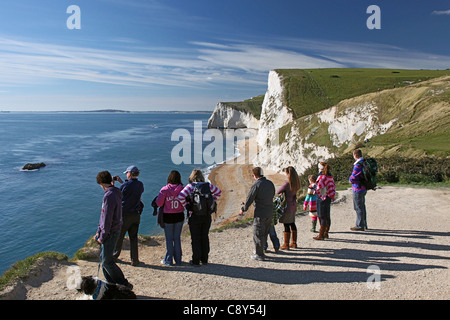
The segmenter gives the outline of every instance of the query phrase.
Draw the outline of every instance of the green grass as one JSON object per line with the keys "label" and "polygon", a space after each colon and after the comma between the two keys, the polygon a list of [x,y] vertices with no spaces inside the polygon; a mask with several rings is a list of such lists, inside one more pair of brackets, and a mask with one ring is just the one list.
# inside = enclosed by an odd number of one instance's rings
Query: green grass
{"label": "green grass", "polygon": [[275,70],[283,76],[283,80],[286,90],[286,100],[288,107],[292,109],[294,113],[294,118],[299,118],[328,108],[335,105],[343,100],[364,94],[381,90],[402,87],[415,83],[450,74],[450,70],[411,70],[389,69],[369,69],[344,68],[340,69],[281,69]]}
{"label": "green grass", "polygon": [[225,104],[239,111],[249,113],[259,120],[260,118],[263,100],[264,100],[264,95],[260,95],[240,102],[223,102],[223,104]]}
{"label": "green grass", "polygon": [[[421,70],[344,68],[340,69],[280,69],[276,70],[282,77],[286,91],[285,100],[287,105],[293,112],[295,121],[280,128],[281,143],[295,125],[304,136],[315,129],[315,134],[310,137],[308,143],[329,147],[334,152],[340,153],[350,146],[345,145],[337,150],[330,139],[324,124],[317,123],[317,119],[313,117],[311,124],[307,124],[302,119],[317,112],[336,105],[343,100],[363,95],[368,93],[379,92],[373,99],[378,108],[378,118],[381,123],[386,123],[395,118],[397,119],[397,128],[393,127],[385,134],[373,138],[371,144],[371,153],[377,148],[380,153],[387,152],[392,155],[398,152],[410,157],[427,156],[447,157],[450,153],[450,135],[448,131],[450,120],[448,113],[436,102],[447,103],[447,110],[450,99],[450,91],[446,88],[447,82],[435,90],[444,90],[443,94],[435,97],[427,93],[428,88],[424,87],[422,91],[417,89],[421,82],[446,75],[450,75],[450,70]],[[240,111],[249,112],[259,120],[264,94],[250,99],[239,102],[226,102],[226,104]],[[404,87],[406,91],[394,90],[378,92],[394,88]],[[362,141],[355,141],[351,144],[355,144]]]}
{"label": "green grass", "polygon": [[56,252],[41,252],[22,260],[17,262],[0,277],[0,290],[2,290],[12,281],[17,278],[26,278],[29,274],[31,270],[35,267],[38,260],[41,259],[54,259],[60,261],[64,260],[68,261],[68,257],[66,255]]}
{"label": "green grass", "polygon": [[[364,145],[363,140],[364,136],[357,137],[338,148],[333,145],[328,132],[328,125],[319,121],[316,115],[305,115],[280,128],[280,141],[283,142],[286,135],[295,127],[302,137],[308,136],[307,142],[326,147],[333,153],[341,154],[358,145],[365,148],[365,152],[377,156],[385,155],[389,156],[402,155],[406,157],[415,157],[432,156],[444,158],[450,155],[450,99],[449,78],[428,82],[419,82],[415,84],[402,87],[398,84],[396,90],[388,90],[359,96],[337,104],[337,115],[344,115],[347,108],[368,104],[374,104],[377,108],[374,115],[380,124],[386,124],[395,119],[391,128],[385,133],[372,138],[369,144]],[[434,72],[428,71],[420,79],[431,76]],[[400,72],[395,74],[397,82]],[[412,72],[411,75],[419,76]]]}

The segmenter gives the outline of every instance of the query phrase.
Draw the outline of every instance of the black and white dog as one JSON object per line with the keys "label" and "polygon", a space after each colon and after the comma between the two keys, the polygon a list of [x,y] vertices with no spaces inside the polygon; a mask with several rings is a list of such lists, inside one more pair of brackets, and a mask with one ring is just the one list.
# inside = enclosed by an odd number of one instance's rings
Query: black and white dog
{"label": "black and white dog", "polygon": [[135,299],[137,298],[135,294],[132,289],[126,286],[116,284],[112,284],[104,281],[99,280],[97,277],[87,276],[82,277],[77,285],[76,289],[80,292],[92,297],[93,300],[105,300],[128,299]]}

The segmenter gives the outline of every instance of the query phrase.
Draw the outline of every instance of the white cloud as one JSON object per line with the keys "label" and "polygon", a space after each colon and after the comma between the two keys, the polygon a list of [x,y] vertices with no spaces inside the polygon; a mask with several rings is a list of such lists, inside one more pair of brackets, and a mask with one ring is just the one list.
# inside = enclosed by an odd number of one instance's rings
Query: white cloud
{"label": "white cloud", "polygon": [[342,64],[321,58],[312,57],[295,51],[290,49],[282,49],[272,48],[254,44],[232,44],[226,46],[213,44],[195,43],[204,47],[199,49],[200,54],[199,58],[221,68],[226,68],[241,69],[247,72],[262,72],[266,74],[272,69],[291,68],[333,68],[342,67]]}
{"label": "white cloud", "polygon": [[444,10],[438,11],[440,10],[436,10],[431,13],[434,15],[450,15],[450,10]]}
{"label": "white cloud", "polygon": [[128,45],[131,40],[127,39],[122,50],[99,49],[11,39],[0,36],[0,85],[6,87],[37,83],[41,84],[47,80],[70,80],[137,87],[165,86],[202,88],[214,86],[231,85],[236,87],[247,86],[265,86],[269,70],[279,68],[330,68],[349,67],[431,69],[446,69],[450,64],[450,56],[438,55],[412,51],[393,46],[370,43],[342,42],[325,40],[285,39],[268,39],[257,43],[228,40],[215,43],[211,42],[190,42],[188,48],[160,48],[139,46],[134,52]]}

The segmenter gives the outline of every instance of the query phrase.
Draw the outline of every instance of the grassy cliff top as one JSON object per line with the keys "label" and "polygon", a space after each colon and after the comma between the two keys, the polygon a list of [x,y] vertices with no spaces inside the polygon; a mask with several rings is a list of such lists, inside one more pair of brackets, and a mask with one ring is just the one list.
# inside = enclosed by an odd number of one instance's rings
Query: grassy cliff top
{"label": "grassy cliff top", "polygon": [[[450,75],[450,70],[421,70],[387,69],[341,68],[332,68],[328,69],[275,69],[281,75],[283,83],[286,89],[285,104],[293,111],[295,119],[326,109],[335,105],[341,101],[368,93],[375,92],[387,89],[403,87],[415,83],[446,75]],[[260,95],[250,99],[238,102],[222,102],[227,105],[237,110],[250,113],[259,119],[261,114],[261,107],[264,99],[264,95]]]}
{"label": "grassy cliff top", "polygon": [[252,114],[255,118],[260,119],[261,111],[262,104],[264,99],[264,95],[260,95],[243,101],[237,102],[222,102],[222,103],[235,109],[239,111]]}
{"label": "grassy cliff top", "polygon": [[340,69],[280,69],[276,70],[282,77],[286,92],[285,101],[287,106],[293,111],[295,119],[326,109],[335,105],[341,101],[368,93],[375,92],[387,89],[402,87],[415,83],[446,75],[450,75],[450,70],[414,70],[392,69],[371,69],[349,68],[344,68]]}

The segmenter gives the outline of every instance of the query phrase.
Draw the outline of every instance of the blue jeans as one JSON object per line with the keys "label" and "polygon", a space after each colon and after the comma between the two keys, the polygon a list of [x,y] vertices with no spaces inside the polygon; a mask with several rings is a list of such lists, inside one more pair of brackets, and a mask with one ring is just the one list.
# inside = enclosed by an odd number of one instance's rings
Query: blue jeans
{"label": "blue jeans", "polygon": [[[269,230],[269,236],[272,242],[274,249],[277,250],[280,248],[280,243],[276,233],[275,226],[271,225],[270,229]],[[265,251],[268,247],[268,241],[266,241],[266,243],[264,247]]]}
{"label": "blue jeans", "polygon": [[164,230],[166,241],[166,253],[163,261],[167,265],[173,265],[173,259],[177,265],[181,264],[182,251],[181,246],[181,233],[183,225],[183,221],[175,223],[165,223]]}
{"label": "blue jeans", "polygon": [[117,240],[120,234],[120,230],[118,231],[111,232],[109,236],[104,241],[101,248],[102,268],[103,273],[107,282],[119,284],[124,285],[128,285],[128,281],[125,278],[123,273],[120,269],[115,262],[113,255]]}
{"label": "blue jeans", "polygon": [[359,228],[367,228],[367,219],[366,215],[365,198],[367,191],[367,190],[360,192],[356,193],[358,192],[353,191],[353,202],[357,217],[356,222],[356,227]]}

